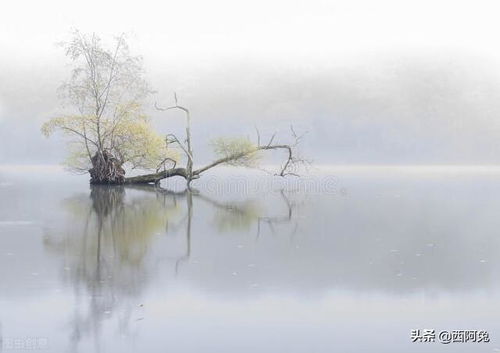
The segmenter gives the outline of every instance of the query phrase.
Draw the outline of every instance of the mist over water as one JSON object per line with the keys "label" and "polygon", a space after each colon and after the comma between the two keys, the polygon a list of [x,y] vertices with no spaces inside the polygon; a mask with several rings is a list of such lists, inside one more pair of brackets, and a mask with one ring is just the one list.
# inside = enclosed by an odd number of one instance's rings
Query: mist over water
{"label": "mist over water", "polygon": [[[309,0],[197,1],[99,1],[27,0],[3,4],[0,19],[0,352],[138,352],[347,353],[500,352],[500,216],[500,102],[500,51],[498,43],[500,5],[495,1],[401,0]],[[196,190],[186,191],[184,178],[163,180],[161,186],[89,186],[89,175],[73,175],[59,166],[69,152],[63,136],[42,137],[40,126],[49,119],[76,111],[62,104],[57,88],[68,79],[73,66],[58,43],[69,40],[74,29],[101,37],[105,46],[123,32],[132,55],[142,55],[146,79],[154,90],[143,107],[158,135],[173,134],[183,141],[187,130],[183,111],[154,109],[174,105],[174,91],[180,105],[189,108],[195,169],[215,160],[212,142],[216,137],[245,137],[252,142],[294,144],[294,131],[304,136],[295,155],[313,162],[311,168],[299,177],[280,178],[258,170],[216,167],[191,183]],[[411,332],[416,329],[488,331],[490,343],[412,343]],[[265,155],[260,166],[272,171],[286,157],[279,150]],[[128,169],[127,177],[142,172]]]}
{"label": "mist over water", "polygon": [[[499,170],[490,168],[482,171],[460,168],[340,168],[318,169],[308,180],[309,185],[331,181],[329,188],[300,190],[307,181],[266,182],[270,177],[257,174],[242,178],[241,173],[224,169],[199,182],[196,193],[161,190],[150,187],[88,187],[85,177],[68,178],[61,170],[30,167],[37,179],[13,169],[1,169],[0,241],[1,245],[0,319],[3,338],[39,337],[51,352],[74,351],[130,352],[140,350],[159,352],[167,347],[179,352],[243,350],[252,351],[330,352],[333,347],[349,352],[363,351],[374,345],[382,352],[421,352],[421,347],[410,342],[409,330],[423,326],[439,329],[469,328],[489,330],[492,344],[475,344],[475,352],[490,352],[496,345],[498,326],[499,264],[498,224]],[[215,180],[222,185],[233,185],[233,191],[215,189]],[[455,345],[456,351],[470,352],[470,345]],[[448,346],[436,343],[432,351],[445,351]],[[247,187],[255,177],[263,188]],[[388,335],[375,334],[375,327]]]}
{"label": "mist over water", "polygon": [[[211,142],[215,137],[240,136],[256,140],[255,126],[260,129],[263,139],[268,140],[276,131],[279,141],[290,141],[290,124],[299,132],[309,132],[301,147],[305,155],[319,164],[498,164],[498,145],[500,131],[498,127],[500,82],[496,62],[486,56],[476,56],[444,50],[439,54],[423,54],[419,56],[403,53],[377,55],[345,64],[346,57],[341,56],[330,64],[283,63],[279,65],[265,62],[240,61],[225,65],[215,65],[205,68],[169,69],[152,60],[146,69],[153,88],[157,91],[144,107],[160,133],[184,134],[183,116],[175,112],[159,112],[154,109],[155,100],[162,107],[173,103],[173,92],[177,92],[181,103],[192,111],[193,149],[199,162],[209,162],[213,157]],[[57,87],[69,76],[69,68],[61,51],[52,67],[53,75],[37,68],[29,70],[6,70],[0,73],[0,115],[0,164],[57,164],[64,160],[66,153],[61,136],[47,139],[40,134],[40,127],[43,122],[66,111],[57,98]]]}

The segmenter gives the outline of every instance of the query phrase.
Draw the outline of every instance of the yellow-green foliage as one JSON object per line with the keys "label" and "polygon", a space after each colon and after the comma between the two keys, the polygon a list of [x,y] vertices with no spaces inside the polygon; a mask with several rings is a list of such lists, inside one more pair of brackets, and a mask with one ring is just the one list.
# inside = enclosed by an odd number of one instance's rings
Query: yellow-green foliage
{"label": "yellow-green foliage", "polygon": [[257,165],[261,157],[257,150],[257,146],[247,138],[236,138],[220,137],[212,141],[212,145],[215,153],[219,158],[226,158],[235,157],[228,160],[226,163],[230,165],[241,166],[247,166],[252,167]]}
{"label": "yellow-green foliage", "polygon": [[69,113],[51,119],[42,125],[42,133],[47,136],[59,131],[69,138],[69,154],[66,164],[76,170],[87,170],[96,152],[109,154],[116,159],[117,164],[144,169],[156,169],[166,158],[177,159],[177,154],[167,148],[163,138],[154,131],[149,120],[142,112],[142,104],[147,96],[152,92],[144,77],[141,58],[130,55],[124,35],[116,38],[114,47],[105,47],[96,34],[85,34],[75,30],[72,39],[64,44],[67,56],[71,59],[73,67],[70,77],[59,89]]}
{"label": "yellow-green foliage", "polygon": [[[67,212],[67,220],[45,230],[44,245],[46,249],[64,257],[65,266],[70,267],[77,280],[82,280],[92,285],[96,279],[97,258],[105,259],[103,269],[116,280],[128,278],[135,273],[135,277],[143,278],[140,274],[143,269],[145,256],[154,244],[156,234],[164,232],[169,221],[179,222],[182,215],[180,206],[172,203],[166,204],[161,200],[157,198],[155,193],[141,192],[131,197],[125,194],[126,190],[118,187],[95,189],[91,192],[91,197],[87,194],[77,195],[66,200],[61,204]],[[126,281],[128,291],[130,283]]]}
{"label": "yellow-green foliage", "polygon": [[214,223],[217,225],[219,231],[222,232],[244,230],[250,229],[260,217],[260,209],[256,203],[251,201],[248,201],[241,204],[236,204],[218,211],[215,215]]}
{"label": "yellow-green foliage", "polygon": [[163,137],[158,134],[152,127],[149,119],[138,111],[134,111],[139,107],[125,107],[121,113],[123,117],[120,123],[115,127],[114,138],[114,147],[116,154],[120,156],[134,168],[149,169],[155,169],[166,158],[170,158],[177,161],[179,157],[178,151],[172,149],[168,149]]}
{"label": "yellow-green foliage", "polygon": [[83,141],[74,141],[68,143],[67,156],[63,163],[66,168],[77,173],[84,173],[88,171],[91,167],[91,163],[85,148]]}
{"label": "yellow-green foliage", "polygon": [[[163,137],[158,134],[152,127],[149,119],[141,111],[141,105],[132,102],[127,104],[118,106],[111,117],[106,116],[98,119],[94,116],[74,115],[53,118],[42,125],[42,132],[45,136],[49,136],[58,130],[68,136],[68,156],[65,163],[69,168],[79,171],[89,170],[91,157],[96,151],[98,146],[112,153],[117,159],[133,168],[148,169],[156,169],[165,158],[180,159],[177,150],[168,149]],[[99,127],[99,135],[97,132]]]}

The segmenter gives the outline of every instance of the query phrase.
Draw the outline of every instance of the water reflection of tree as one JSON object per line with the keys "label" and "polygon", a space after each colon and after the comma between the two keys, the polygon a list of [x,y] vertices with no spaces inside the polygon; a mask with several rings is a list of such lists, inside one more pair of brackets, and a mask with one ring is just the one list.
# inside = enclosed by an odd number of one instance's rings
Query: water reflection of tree
{"label": "water reflection of tree", "polygon": [[[256,236],[256,240],[260,236],[263,224],[267,225],[272,232],[275,233],[275,226],[282,224],[290,224],[293,220],[293,211],[295,206],[282,189],[280,195],[281,203],[286,206],[286,211],[284,214],[271,216],[263,214],[261,206],[254,200],[247,200],[238,203],[232,202],[220,202],[200,194],[199,198],[213,206],[216,211],[214,222],[217,226],[218,230],[222,232],[227,231],[233,231],[237,229],[248,230],[255,224],[257,225]],[[291,234],[295,233],[297,229],[297,223],[293,222],[294,227]]]}
{"label": "water reflection of tree", "polygon": [[[104,320],[119,312],[119,329],[122,334],[130,334],[130,322],[138,309],[140,295],[150,277],[150,273],[147,268],[148,252],[155,235],[161,232],[173,233],[184,232],[186,241],[184,252],[175,259],[175,270],[177,274],[180,264],[190,259],[191,254],[192,224],[194,213],[194,199],[209,205],[215,213],[214,224],[219,231],[248,229],[255,224],[259,235],[261,223],[274,224],[291,221],[293,206],[282,192],[287,207],[286,215],[275,217],[262,216],[262,210],[255,201],[229,202],[221,202],[193,191],[174,192],[159,188],[144,186],[125,187],[115,186],[92,186],[90,196],[79,195],[65,201],[63,206],[69,211],[68,221],[63,229],[47,229],[43,243],[48,250],[64,257],[64,277],[72,285],[78,302],[76,306],[72,322],[72,340],[75,349],[80,340],[86,335],[94,336],[97,345],[99,341],[100,329]],[[89,298],[87,307],[85,298]]]}
{"label": "water reflection of tree", "polygon": [[282,189],[279,194],[282,202],[286,207],[286,212],[282,215],[263,215],[263,208],[256,200],[248,199],[239,202],[231,201],[224,202],[205,195],[195,190],[186,190],[179,192],[173,191],[156,186],[144,185],[139,186],[128,186],[129,189],[141,190],[155,193],[159,197],[163,197],[164,202],[169,198],[173,204],[177,205],[181,200],[185,199],[186,203],[186,212],[184,218],[179,222],[171,225],[171,229],[177,231],[185,224],[185,230],[186,246],[185,253],[176,259],[175,264],[175,272],[178,273],[180,264],[188,260],[191,253],[191,234],[193,214],[193,199],[199,200],[210,206],[214,213],[213,224],[216,228],[218,232],[222,232],[244,230],[249,231],[252,226],[256,225],[256,239],[258,240],[261,233],[262,224],[268,225],[271,231],[275,234],[275,226],[281,224],[290,224],[294,225],[290,234],[292,236],[296,233],[298,225],[293,218],[293,211],[296,205],[287,196]]}
{"label": "water reflection of tree", "polygon": [[63,204],[69,211],[69,226],[60,232],[48,230],[45,239],[46,248],[64,256],[65,266],[65,277],[71,284],[75,291],[78,303],[89,296],[88,308],[82,308],[79,303],[75,308],[72,339],[75,344],[86,334],[94,334],[98,339],[101,323],[121,307],[125,308],[119,324],[122,331],[127,331],[133,306],[130,299],[139,296],[147,278],[144,265],[147,253],[154,235],[163,230],[168,219],[176,209],[154,198],[148,197],[134,197],[126,200],[124,187],[114,187],[99,186],[91,188],[90,197],[84,195],[73,197]]}

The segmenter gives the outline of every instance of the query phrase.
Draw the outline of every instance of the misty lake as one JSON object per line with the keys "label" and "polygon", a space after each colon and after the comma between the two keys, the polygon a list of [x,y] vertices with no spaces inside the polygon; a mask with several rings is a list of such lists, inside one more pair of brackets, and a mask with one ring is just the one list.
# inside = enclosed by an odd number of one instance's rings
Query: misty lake
{"label": "misty lake", "polygon": [[[166,183],[170,191],[144,187],[89,187],[86,176],[74,176],[54,167],[0,167],[0,333],[3,351],[90,352],[278,352],[296,353],[357,352],[500,352],[500,167],[327,167],[312,171],[311,176],[284,180],[256,172],[248,175],[240,170],[221,170],[195,182],[196,193],[185,193],[179,185]],[[412,343],[412,329],[459,330],[488,330],[490,343]]]}

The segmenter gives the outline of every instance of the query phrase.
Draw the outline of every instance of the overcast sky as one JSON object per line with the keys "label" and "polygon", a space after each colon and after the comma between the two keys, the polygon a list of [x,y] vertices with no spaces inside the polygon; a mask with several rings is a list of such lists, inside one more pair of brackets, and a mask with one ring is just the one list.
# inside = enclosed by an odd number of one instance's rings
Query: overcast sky
{"label": "overcast sky", "polygon": [[[500,4],[495,1],[281,1],[174,1],[23,1],[2,3],[0,15],[0,163],[56,163],[64,158],[60,140],[47,140],[39,134],[40,124],[59,110],[56,89],[69,72],[69,64],[57,42],[67,39],[72,27],[87,32],[95,32],[105,38],[125,31],[133,53],[143,55],[148,76],[157,92],[156,100],[167,104],[173,91],[177,91],[182,102],[192,108],[196,151],[202,159],[209,158],[205,143],[213,136],[232,134],[252,135],[256,124],[266,135],[280,129],[286,139],[287,127],[292,122],[298,129],[310,131],[303,149],[318,163],[395,163],[399,164],[442,163],[486,164],[500,162],[500,45],[498,40]],[[163,131],[180,128],[181,119],[151,111],[156,125]]]}

